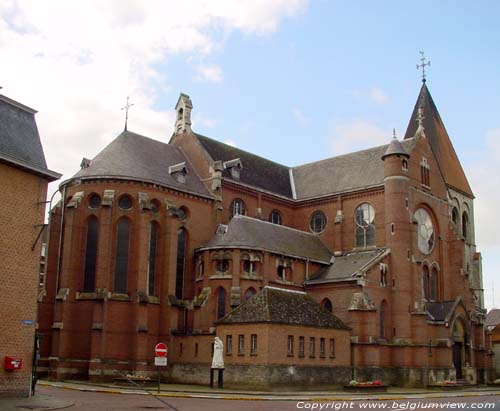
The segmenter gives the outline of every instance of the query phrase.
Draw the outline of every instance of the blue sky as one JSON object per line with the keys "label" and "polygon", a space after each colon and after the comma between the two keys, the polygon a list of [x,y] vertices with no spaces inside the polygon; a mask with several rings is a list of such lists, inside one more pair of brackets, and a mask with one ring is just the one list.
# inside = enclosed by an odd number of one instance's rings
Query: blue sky
{"label": "blue sky", "polygon": [[38,123],[50,167],[69,177],[76,171],[83,156],[91,158],[121,131],[126,95],[134,104],[130,112],[129,129],[167,142],[173,129],[173,108],[181,91],[192,96],[194,130],[290,166],[388,142],[395,127],[399,137],[403,136],[422,81],[416,67],[421,49],[431,62],[428,72],[428,85],[476,195],[476,239],[483,256],[487,307],[492,307],[491,284],[497,281],[496,305],[500,305],[500,241],[497,237],[498,178],[500,174],[500,111],[499,2],[432,1],[404,2],[271,0],[237,1],[222,0],[74,2],[5,1],[0,4],[0,60],[12,63],[0,66],[1,92],[39,110]]}

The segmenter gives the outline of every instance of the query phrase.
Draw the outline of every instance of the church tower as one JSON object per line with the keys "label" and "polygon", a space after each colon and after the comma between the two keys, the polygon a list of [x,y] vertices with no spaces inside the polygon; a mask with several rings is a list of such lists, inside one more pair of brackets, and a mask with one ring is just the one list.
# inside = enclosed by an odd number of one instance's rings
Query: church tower
{"label": "church tower", "polygon": [[189,96],[183,93],[181,93],[175,108],[176,112],[175,134],[183,133],[187,132],[191,132],[191,111],[193,107],[192,103]]}

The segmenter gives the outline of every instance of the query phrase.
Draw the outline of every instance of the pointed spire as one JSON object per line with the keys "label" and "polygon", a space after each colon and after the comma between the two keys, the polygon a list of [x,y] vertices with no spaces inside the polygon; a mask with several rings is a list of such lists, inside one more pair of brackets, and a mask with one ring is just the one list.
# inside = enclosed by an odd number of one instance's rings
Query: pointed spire
{"label": "pointed spire", "polygon": [[395,155],[400,156],[404,156],[408,158],[409,158],[409,155],[404,148],[401,142],[397,139],[395,128],[393,128],[393,137],[385,152],[381,158],[382,158],[383,161],[387,157]]}

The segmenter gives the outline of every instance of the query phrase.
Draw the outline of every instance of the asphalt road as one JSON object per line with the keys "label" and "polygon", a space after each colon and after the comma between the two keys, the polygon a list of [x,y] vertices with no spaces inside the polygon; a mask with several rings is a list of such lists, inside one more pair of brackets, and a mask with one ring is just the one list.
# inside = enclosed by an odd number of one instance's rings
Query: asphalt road
{"label": "asphalt road", "polygon": [[382,409],[393,411],[411,411],[435,409],[450,410],[491,410],[500,411],[500,395],[464,397],[456,397],[433,399],[418,399],[379,401],[334,401],[306,402],[288,401],[232,400],[188,398],[160,397],[161,403],[157,398],[147,395],[98,393],[70,390],[52,387],[39,386],[37,389],[39,393],[51,395],[63,399],[71,399],[75,404],[67,410],[90,410],[94,411],[109,410],[161,410],[184,411],[232,411],[236,410],[249,411],[254,411],[329,410],[361,410],[368,409],[375,410]]}

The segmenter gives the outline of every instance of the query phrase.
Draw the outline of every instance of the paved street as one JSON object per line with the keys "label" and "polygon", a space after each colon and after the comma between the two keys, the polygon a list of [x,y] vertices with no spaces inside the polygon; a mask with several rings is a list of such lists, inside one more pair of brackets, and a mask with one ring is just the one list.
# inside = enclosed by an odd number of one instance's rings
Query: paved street
{"label": "paved street", "polygon": [[324,410],[339,410],[385,409],[393,411],[402,410],[414,411],[424,409],[483,409],[500,411],[500,395],[494,395],[440,398],[415,398],[406,400],[372,401],[329,401],[309,402],[278,400],[280,401],[240,400],[227,400],[203,398],[191,398],[159,397],[163,403],[149,395],[129,394],[118,394],[87,392],[44,386],[38,386],[38,392],[45,395],[50,395],[66,400],[70,399],[75,403],[69,410],[137,410],[158,409],[184,411],[223,411],[227,410],[258,411]]}

